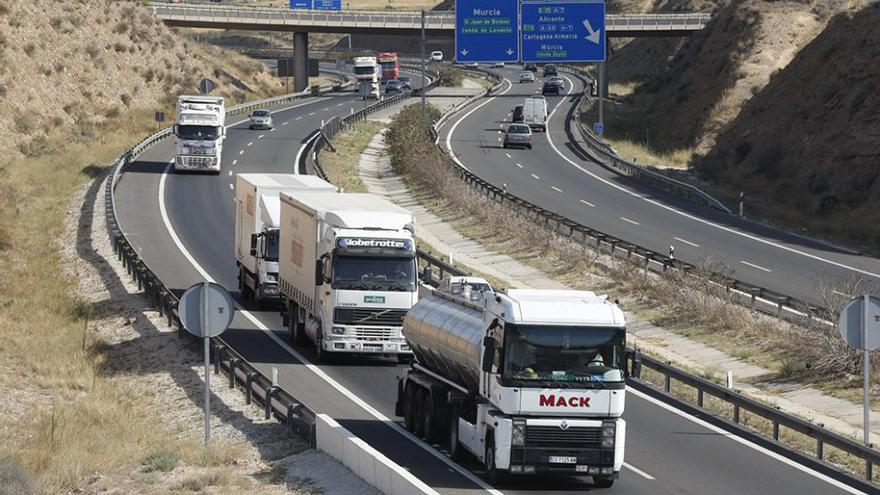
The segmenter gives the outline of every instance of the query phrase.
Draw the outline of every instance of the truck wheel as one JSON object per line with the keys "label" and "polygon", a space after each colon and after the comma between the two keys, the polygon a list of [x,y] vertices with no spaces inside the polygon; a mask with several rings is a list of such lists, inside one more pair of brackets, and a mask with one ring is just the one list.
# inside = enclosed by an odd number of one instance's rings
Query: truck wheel
{"label": "truck wheel", "polygon": [[422,394],[421,408],[422,416],[421,420],[422,422],[422,437],[427,443],[432,444],[436,442],[437,430],[435,423],[434,410],[430,392],[426,390]]}
{"label": "truck wheel", "polygon": [[252,296],[252,292],[250,288],[247,284],[245,278],[247,275],[244,271],[240,269],[239,278],[239,285],[240,295],[243,302],[247,302],[251,300]]}
{"label": "truck wheel", "polygon": [[290,311],[289,313],[290,306],[290,302],[281,297],[280,308],[280,314],[282,318],[282,326],[288,329],[288,338],[292,343],[292,334],[291,332],[292,328],[290,324]]}
{"label": "truck wheel", "polygon": [[414,435],[420,438],[423,438],[424,427],[423,416],[426,412],[423,407],[425,391],[421,390],[414,394],[412,404],[411,406],[414,418],[413,429]]}
{"label": "truck wheel", "polygon": [[323,336],[321,331],[319,330],[316,336],[315,341],[315,364],[326,364],[328,361],[328,357],[329,357],[322,347],[323,341]]}
{"label": "truck wheel", "polygon": [[297,304],[291,301],[289,304],[288,314],[289,314],[288,318],[290,323],[289,330],[291,341],[294,345],[305,345],[306,341],[304,329],[304,323],[300,321],[300,310]]}
{"label": "truck wheel", "polygon": [[603,477],[593,476],[593,485],[597,488],[609,488],[613,486],[615,480],[610,477]]}
{"label": "truck wheel", "polygon": [[496,469],[495,460],[494,440],[492,440],[494,433],[490,431],[487,434],[486,447],[484,459],[484,463],[486,468],[486,475],[491,485],[496,485],[500,482],[503,481],[501,472]]}
{"label": "truck wheel", "polygon": [[458,461],[462,460],[464,451],[459,441],[458,434],[458,414],[453,412],[451,415],[448,436],[449,445],[448,446],[450,455],[453,460]]}

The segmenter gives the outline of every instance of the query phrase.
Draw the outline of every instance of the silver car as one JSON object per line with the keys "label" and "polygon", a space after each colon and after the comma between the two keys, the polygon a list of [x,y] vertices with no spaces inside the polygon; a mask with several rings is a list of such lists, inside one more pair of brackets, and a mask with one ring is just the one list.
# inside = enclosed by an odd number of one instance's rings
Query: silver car
{"label": "silver car", "polygon": [[274,127],[271,113],[267,110],[259,109],[253,111],[250,115],[249,129],[271,129]]}
{"label": "silver car", "polygon": [[535,76],[533,72],[529,71],[525,71],[520,73],[519,78],[519,82],[522,83],[535,82]]}
{"label": "silver car", "polygon": [[530,126],[526,124],[515,123],[508,126],[503,138],[503,148],[516,147],[524,147],[530,149],[532,148],[532,134]]}

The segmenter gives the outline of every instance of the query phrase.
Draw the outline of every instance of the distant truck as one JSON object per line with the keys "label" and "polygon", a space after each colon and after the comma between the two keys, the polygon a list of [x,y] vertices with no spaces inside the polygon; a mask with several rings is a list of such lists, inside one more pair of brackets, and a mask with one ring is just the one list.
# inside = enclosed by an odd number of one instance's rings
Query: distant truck
{"label": "distant truck", "polygon": [[396,52],[386,52],[378,54],[377,59],[381,67],[381,77],[383,82],[386,82],[390,80],[398,80],[400,73],[399,69],[400,65],[399,58]]}
{"label": "distant truck", "polygon": [[277,302],[279,298],[278,277],[280,198],[282,192],[308,191],[317,192],[337,192],[336,187],[317,176],[285,174],[254,174],[237,174],[235,186],[235,242],[234,251],[235,261],[239,271],[239,287],[243,299],[253,301],[258,308],[268,302]]}
{"label": "distant truck", "polygon": [[380,81],[381,67],[377,62],[376,57],[355,57],[353,61],[353,69],[358,86],[358,90],[363,99],[372,98],[381,99]]}
{"label": "distant truck", "polygon": [[415,305],[404,319],[404,334],[416,358],[398,383],[396,414],[403,417],[406,428],[429,443],[442,442],[455,460],[468,451],[484,464],[490,482],[507,475],[545,475],[592,476],[595,487],[611,488],[623,465],[626,424],[624,420],[626,327],[623,312],[608,300],[587,291],[549,290],[512,290],[502,293],[463,291],[455,293],[438,290]]}
{"label": "distant truck", "polygon": [[219,174],[221,166],[222,146],[226,134],[225,129],[225,106],[223,97],[180,95],[177,101],[177,116],[176,123],[173,127],[173,133],[178,139],[174,164],[174,171],[190,171],[207,172]]}
{"label": "distant truck", "polygon": [[417,263],[414,236],[414,217],[410,212],[378,196],[365,194],[295,192],[281,194],[281,205],[279,258],[282,316],[293,343],[301,345],[311,341],[315,349],[315,362],[325,362],[332,353],[350,353],[396,357],[401,363],[411,360],[411,352],[401,332],[404,316],[418,299]]}

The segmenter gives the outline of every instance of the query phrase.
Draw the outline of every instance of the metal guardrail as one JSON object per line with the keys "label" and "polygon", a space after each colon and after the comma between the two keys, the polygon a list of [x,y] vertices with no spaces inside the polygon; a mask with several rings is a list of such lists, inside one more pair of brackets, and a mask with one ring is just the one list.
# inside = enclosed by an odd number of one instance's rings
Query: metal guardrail
{"label": "metal guardrail", "polygon": [[[179,297],[167,287],[140,257],[121,229],[116,216],[115,189],[123,170],[147,149],[170,136],[172,129],[166,128],[151,135],[123,153],[115,163],[105,189],[106,220],[108,233],[115,253],[129,275],[146,297],[158,310],[160,315],[166,317],[168,326],[177,329],[180,338],[188,340],[195,351],[199,348],[198,341],[183,328],[178,315]],[[284,422],[287,436],[298,433],[315,447],[315,416],[313,412],[283,389],[272,385],[272,381],[218,337],[211,340],[211,350],[215,373],[225,371],[229,377],[229,387],[234,388],[237,384],[244,389],[247,404],[255,400],[263,406],[266,420],[273,415]],[[258,100],[231,107],[227,111],[227,116],[242,114],[258,108],[276,105],[304,98],[307,94],[299,93]],[[320,88],[321,92],[333,91],[337,84]]]}
{"label": "metal guardrail", "polygon": [[[590,150],[580,150],[586,154],[590,155],[600,163],[625,175],[632,177],[640,182],[683,198],[728,213],[732,212],[720,201],[695,186],[669,177],[651,170],[646,167],[627,160],[619,156],[611,147],[583,125],[580,112],[581,103],[589,99],[588,93],[584,92],[579,100],[576,108],[575,119],[576,126]],[[572,73],[589,82],[595,81],[591,75],[577,68],[566,66],[559,66],[560,71]],[[575,139],[573,144],[580,147],[580,143]]]}
{"label": "metal guardrail", "polygon": [[[202,22],[314,27],[330,28],[343,33],[345,28],[366,29],[397,29],[416,30],[421,28],[421,13],[414,11],[399,11],[395,12],[358,10],[329,11],[247,6],[224,6],[197,4],[172,4],[161,2],[150,2],[149,6],[162,21],[193,22]],[[615,32],[626,33],[641,32],[648,33],[700,31],[711,19],[711,14],[705,13],[637,14],[610,14],[606,16],[606,28],[612,36]],[[426,29],[455,32],[455,13],[450,11],[426,11]]]}

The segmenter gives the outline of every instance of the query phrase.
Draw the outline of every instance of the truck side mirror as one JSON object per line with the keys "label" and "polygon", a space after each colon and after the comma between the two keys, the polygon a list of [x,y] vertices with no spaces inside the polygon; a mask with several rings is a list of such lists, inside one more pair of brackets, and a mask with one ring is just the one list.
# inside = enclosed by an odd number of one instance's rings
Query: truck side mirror
{"label": "truck side mirror", "polygon": [[172,127],[172,133],[176,136],[178,136],[178,124],[174,124]]}
{"label": "truck side mirror", "polygon": [[315,286],[319,286],[323,285],[324,281],[323,270],[323,258],[316,261],[315,270]]}
{"label": "truck side mirror", "polygon": [[491,373],[494,362],[495,346],[495,341],[493,337],[486,336],[483,341],[484,345],[484,349],[482,361],[482,371],[487,373]]}
{"label": "truck side mirror", "polygon": [[257,249],[256,251],[257,244],[258,234],[251,234],[251,238],[250,253],[251,256],[257,256]]}
{"label": "truck side mirror", "polygon": [[430,284],[432,280],[432,271],[430,266],[426,266],[423,270],[421,276],[422,283],[423,282],[427,284]]}

